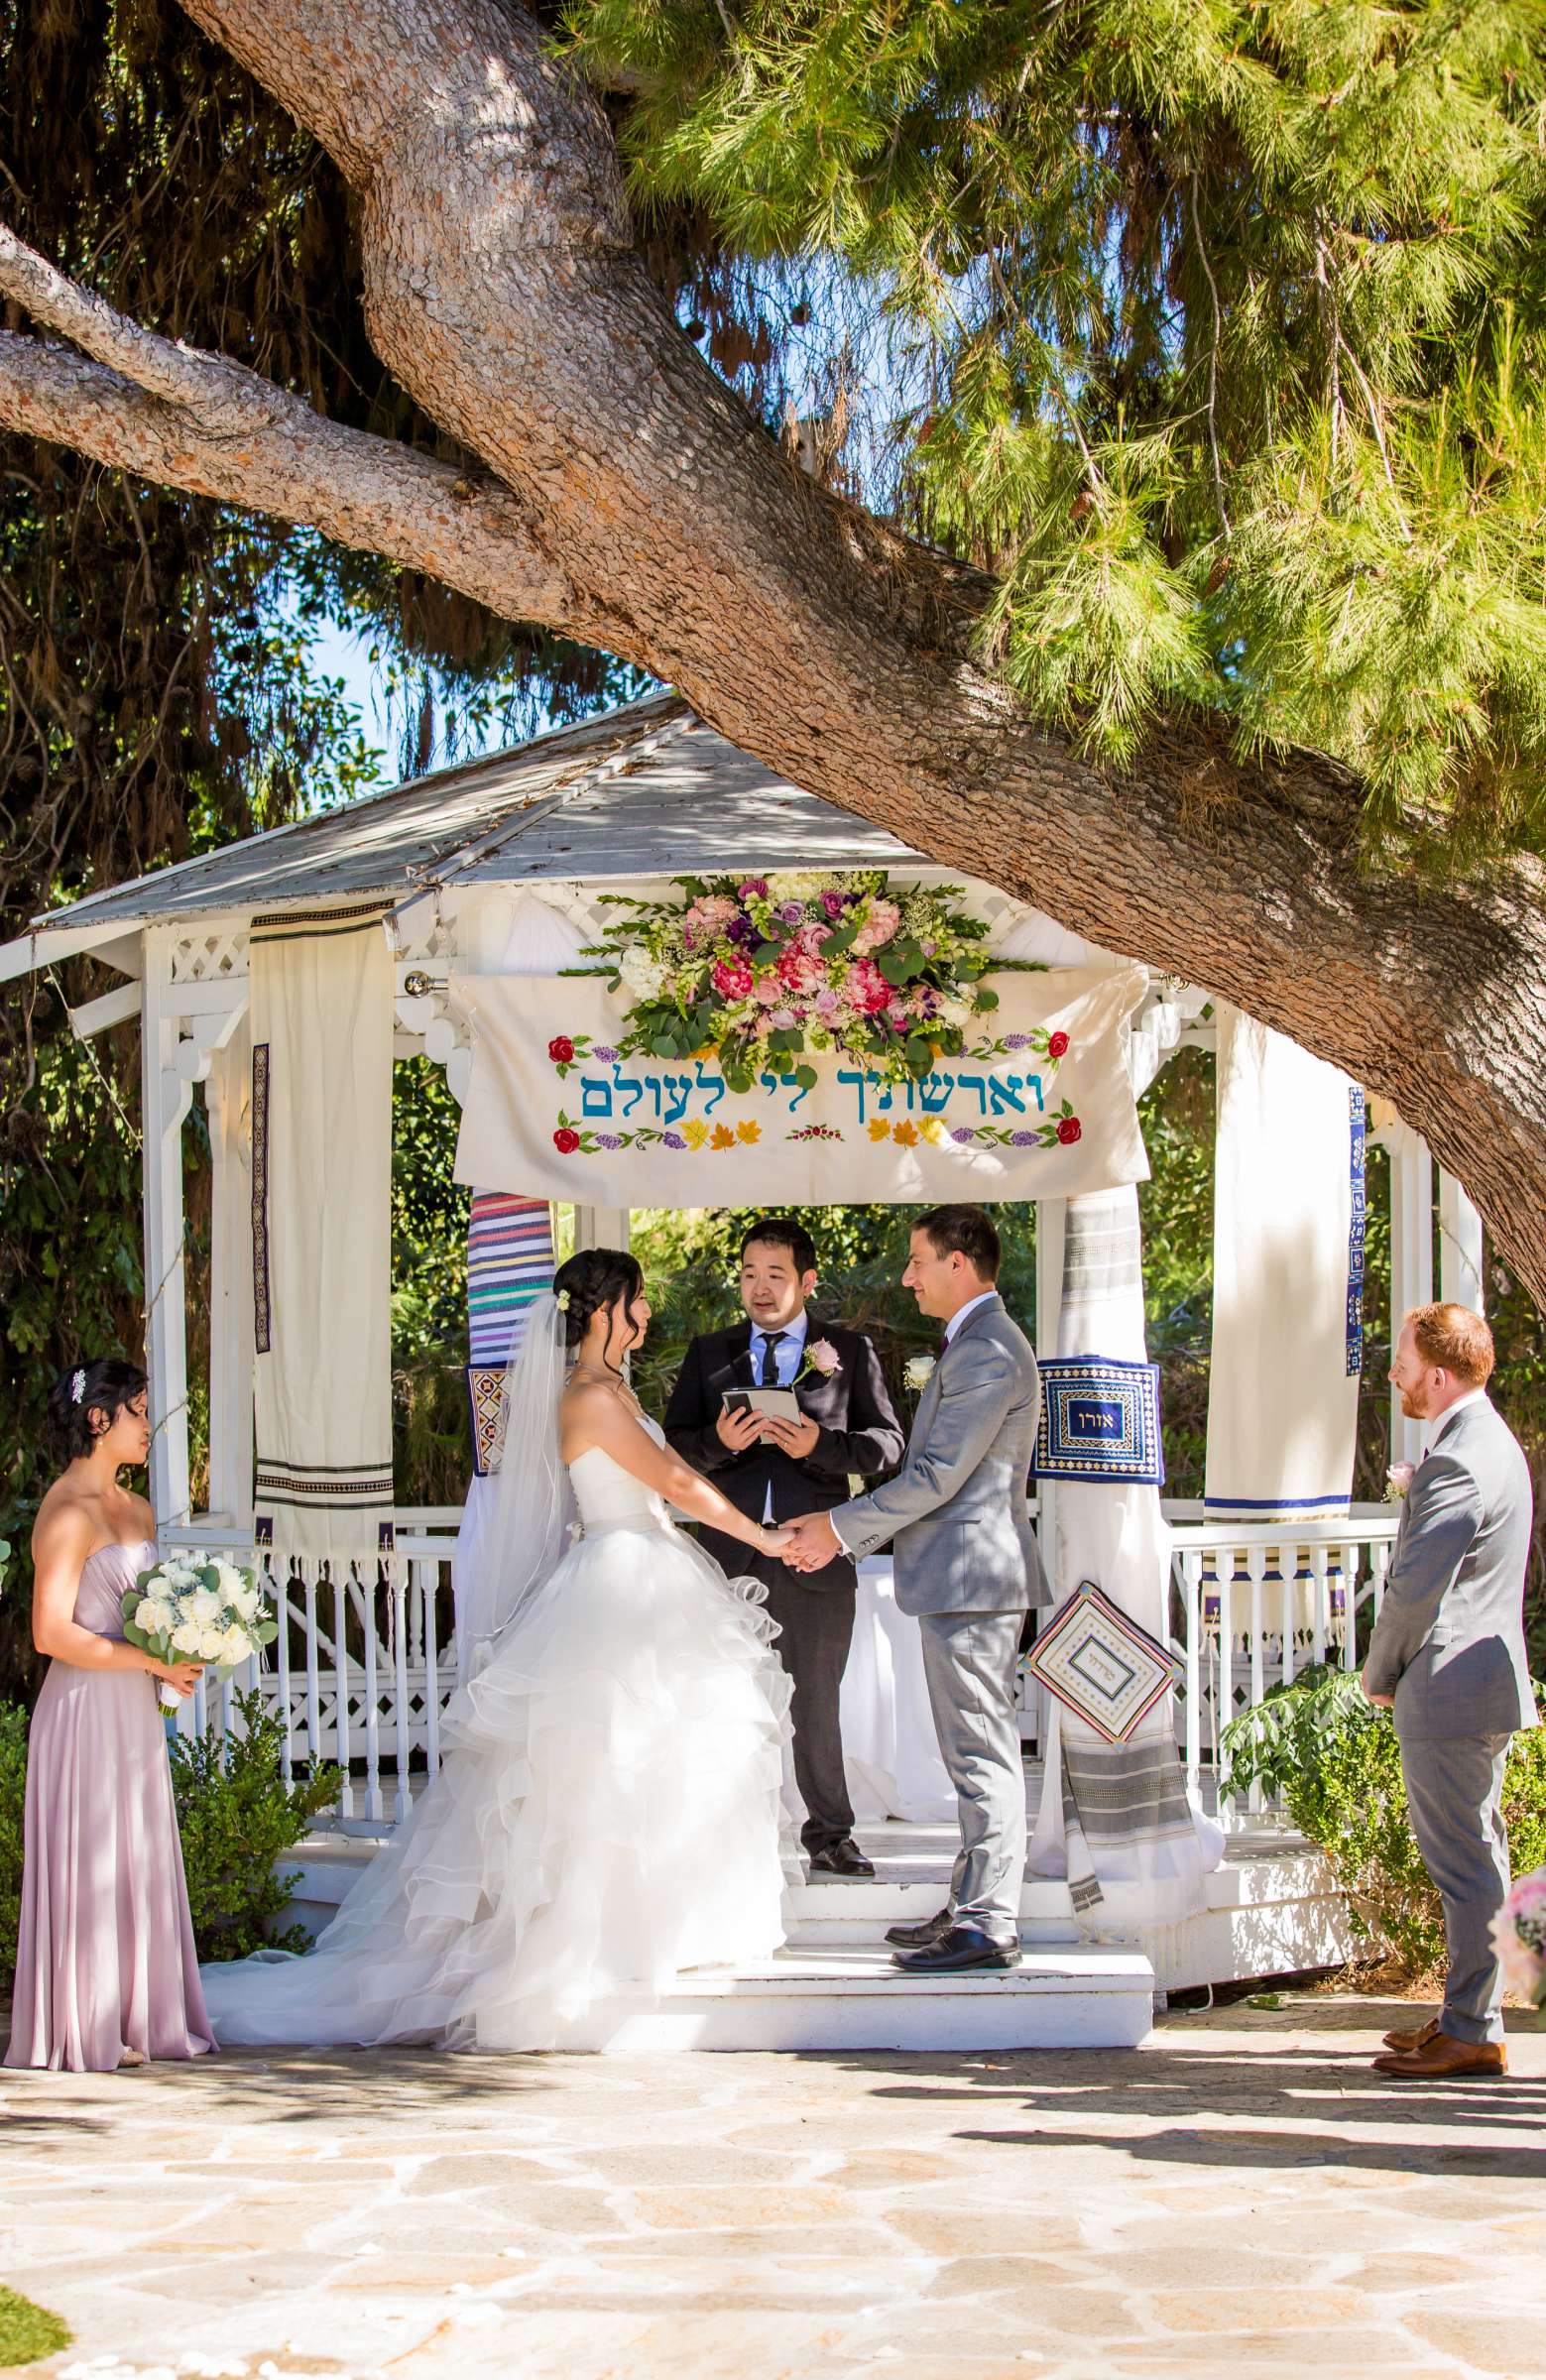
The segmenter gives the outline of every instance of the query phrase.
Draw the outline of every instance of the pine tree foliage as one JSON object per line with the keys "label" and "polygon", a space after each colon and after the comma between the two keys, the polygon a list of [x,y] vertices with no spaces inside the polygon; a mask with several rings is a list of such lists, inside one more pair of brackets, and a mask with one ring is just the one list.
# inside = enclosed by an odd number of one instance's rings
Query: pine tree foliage
{"label": "pine tree foliage", "polygon": [[1366,847],[1386,860],[1462,863],[1546,833],[1546,283],[1541,264],[1546,166],[1546,8],[1529,0],[572,0],[568,38],[588,70],[635,93],[622,134],[642,206],[698,206],[747,257],[814,260],[876,294],[930,393],[896,424],[906,450],[902,508],[912,525],[998,575],[985,646],[1023,697],[1120,762],[1159,712],[1199,703],[1227,714],[1244,749],[1306,743],[1344,757],[1364,777]]}

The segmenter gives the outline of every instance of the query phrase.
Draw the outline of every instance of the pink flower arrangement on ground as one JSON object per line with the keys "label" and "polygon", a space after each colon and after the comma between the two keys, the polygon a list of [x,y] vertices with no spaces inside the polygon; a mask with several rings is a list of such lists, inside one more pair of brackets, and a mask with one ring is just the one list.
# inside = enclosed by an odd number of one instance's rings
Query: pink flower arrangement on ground
{"label": "pink flower arrangement on ground", "polygon": [[1492,1925],[1492,1937],[1502,1970],[1504,1986],[1536,2006],[1546,2005],[1546,1867],[1541,1867],[1516,1880]]}
{"label": "pink flower arrangement on ground", "polygon": [[670,900],[618,902],[626,916],[607,926],[584,954],[595,972],[633,996],[620,1051],[685,1061],[715,1052],[731,1088],[743,1090],[764,1071],[792,1075],[808,1088],[816,1079],[811,1057],[834,1051],[893,1081],[922,1076],[963,1049],[999,1001],[982,979],[1011,964],[988,957],[986,924],[958,906],[959,888],[892,887],[883,872],[791,871],[705,880],[678,879],[681,894]]}

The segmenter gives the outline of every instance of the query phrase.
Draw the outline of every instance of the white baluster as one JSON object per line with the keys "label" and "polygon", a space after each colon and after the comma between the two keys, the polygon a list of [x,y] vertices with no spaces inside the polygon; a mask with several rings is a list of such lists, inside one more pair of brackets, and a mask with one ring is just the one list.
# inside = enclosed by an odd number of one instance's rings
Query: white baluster
{"label": "white baluster", "polygon": [[[363,1640],[365,1762],[364,1816],[370,1821],[380,1822],[385,1814],[381,1786],[378,1666],[377,1602],[379,1590],[368,1594],[362,1593],[364,1636]],[[387,1592],[390,1597],[390,1563]]]}
{"label": "white baluster", "polygon": [[439,1765],[439,1692],[438,1688],[435,1600],[439,1577],[439,1565],[436,1561],[416,1562],[413,1565],[420,1580],[422,1639],[424,1648],[426,1750],[428,1773],[431,1779],[437,1774]]}
{"label": "white baluster", "polygon": [[[1258,1544],[1246,1549],[1246,1568],[1250,1587],[1249,1705],[1252,1712],[1259,1709],[1264,1699],[1264,1582],[1269,1550]],[[1248,1806],[1251,1815],[1259,1815],[1263,1806],[1260,1780],[1254,1780],[1249,1790]]]}
{"label": "white baluster", "polygon": [[316,1583],[308,1566],[301,1578],[306,1674],[306,1726],[308,1762],[313,1774],[322,1755],[322,1738],[316,1615]]}
{"label": "white baluster", "polygon": [[1298,1591],[1299,1550],[1297,1545],[1282,1545],[1277,1550],[1277,1561],[1280,1577],[1280,1599],[1281,1620],[1279,1674],[1281,1683],[1286,1686],[1292,1683],[1295,1667],[1295,1627]]}
{"label": "white baluster", "polygon": [[1357,1665],[1356,1645],[1358,1608],[1361,1593],[1361,1578],[1364,1553],[1373,1553],[1373,1548],[1353,1544],[1345,1548],[1343,1592],[1344,1611],[1344,1627],[1340,1666],[1351,1672]]}
{"label": "white baluster", "polygon": [[291,1609],[287,1580],[276,1579],[271,1563],[265,1561],[263,1574],[266,1587],[274,1602],[278,1622],[278,1634],[276,1640],[279,1710],[283,1725],[281,1759],[282,1776],[287,1787],[293,1784],[295,1772],[294,1745],[294,1723],[291,1695],[292,1680],[290,1639]]}
{"label": "white baluster", "polygon": [[1187,1786],[1194,1795],[1200,1793],[1202,1702],[1201,1666],[1202,1601],[1201,1591],[1202,1559],[1201,1552],[1184,1552],[1175,1557],[1183,1601],[1184,1635],[1185,1732],[1185,1770]]}
{"label": "white baluster", "polygon": [[392,1591],[395,1697],[396,1793],[394,1823],[403,1823],[410,1811],[409,1763],[410,1697],[408,1664],[409,1603],[411,1588],[411,1565],[404,1563],[395,1580]]}
{"label": "white baluster", "polygon": [[340,1820],[353,1816],[353,1793],[350,1767],[351,1747],[350,1741],[348,1660],[346,1645],[348,1606],[348,1575],[335,1560],[333,1582],[336,1757],[341,1771],[337,1805]]}
{"label": "white baluster", "polygon": [[1324,1663],[1330,1619],[1328,1571],[1329,1567],[1329,1551],[1323,1544],[1310,1548],[1310,1561],[1312,1574],[1311,1656],[1313,1664]]}
{"label": "white baluster", "polygon": [[1214,1750],[1216,1775],[1220,1778],[1219,1811],[1221,1822],[1228,1828],[1233,1822],[1233,1801],[1225,1798],[1222,1783],[1225,1761],[1220,1746],[1221,1735],[1235,1715],[1233,1684],[1234,1660],[1234,1590],[1237,1558],[1234,1548],[1220,1548],[1215,1556],[1216,1584],[1219,1606],[1218,1639],[1219,1645],[1219,1682],[1214,1714]]}

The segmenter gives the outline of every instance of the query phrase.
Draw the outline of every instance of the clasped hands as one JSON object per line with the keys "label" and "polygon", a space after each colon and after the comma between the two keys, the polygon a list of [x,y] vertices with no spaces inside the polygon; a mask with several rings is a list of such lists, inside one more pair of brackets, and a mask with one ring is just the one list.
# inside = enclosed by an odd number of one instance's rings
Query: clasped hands
{"label": "clasped hands", "polygon": [[782,1522],[763,1531],[759,1550],[782,1559],[786,1566],[799,1573],[809,1573],[823,1568],[844,1550],[828,1514],[817,1512]]}

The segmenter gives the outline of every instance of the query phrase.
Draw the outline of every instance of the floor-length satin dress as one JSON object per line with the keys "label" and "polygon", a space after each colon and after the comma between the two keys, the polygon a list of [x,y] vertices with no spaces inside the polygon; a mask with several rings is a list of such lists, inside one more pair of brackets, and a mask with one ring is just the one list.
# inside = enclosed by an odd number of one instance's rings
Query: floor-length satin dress
{"label": "floor-length satin dress", "polygon": [[[145,1671],[89,1671],[55,1658],[40,1690],[30,1728],[19,1943],[7,2066],[111,2071],[129,2050],[146,2059],[190,2058],[215,2047],[201,1991],[161,1708],[155,1679]],[[103,1546],[84,1563],[72,1615],[78,1626],[122,1640],[121,1597],[158,1558],[154,1543]]]}

